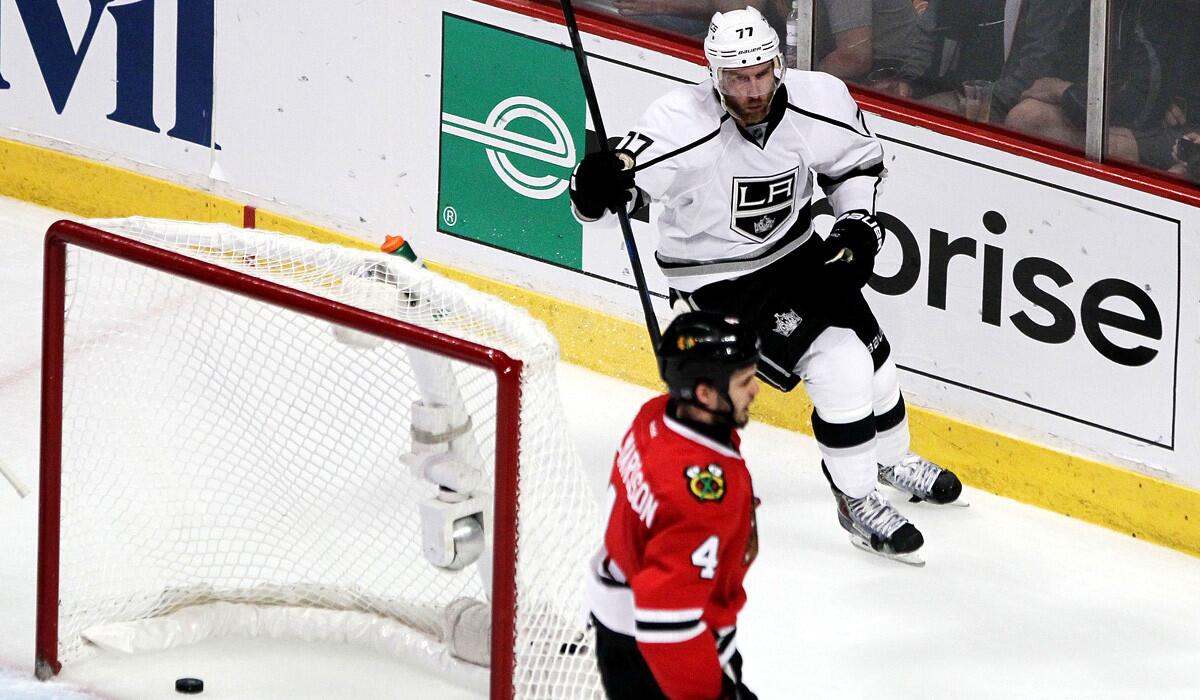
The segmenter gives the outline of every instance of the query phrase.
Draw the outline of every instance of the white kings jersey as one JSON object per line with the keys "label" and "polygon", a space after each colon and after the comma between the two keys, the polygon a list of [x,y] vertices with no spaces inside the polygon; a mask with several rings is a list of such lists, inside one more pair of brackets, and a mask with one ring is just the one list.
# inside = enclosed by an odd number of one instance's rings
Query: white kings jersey
{"label": "white kings jersey", "polygon": [[620,146],[636,156],[635,179],[640,192],[635,207],[650,199],[663,205],[658,221],[660,236],[656,259],[672,287],[686,293],[716,281],[739,277],[769,265],[799,247],[812,235],[810,201],[814,191],[813,172],[837,215],[856,208],[874,213],[878,188],[885,173],[882,146],[867,127],[859,109],[842,81],[825,73],[789,70],[777,91],[767,121],[746,131],[724,110],[710,80],[673,90],[652,104]]}

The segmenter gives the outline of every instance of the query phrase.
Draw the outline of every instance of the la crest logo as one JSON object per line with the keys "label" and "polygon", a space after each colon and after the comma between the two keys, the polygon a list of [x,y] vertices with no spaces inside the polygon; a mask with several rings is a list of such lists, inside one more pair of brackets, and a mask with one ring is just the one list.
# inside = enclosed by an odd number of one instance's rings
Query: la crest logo
{"label": "la crest logo", "polygon": [[735,177],[733,181],[730,226],[732,230],[756,242],[765,240],[773,235],[789,218],[796,207],[798,167],[782,173],[764,177]]}

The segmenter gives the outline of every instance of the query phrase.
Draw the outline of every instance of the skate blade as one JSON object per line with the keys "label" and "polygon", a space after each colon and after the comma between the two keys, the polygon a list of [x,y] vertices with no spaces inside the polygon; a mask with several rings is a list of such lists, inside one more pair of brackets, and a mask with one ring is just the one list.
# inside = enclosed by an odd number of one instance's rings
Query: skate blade
{"label": "skate blade", "polygon": [[954,501],[947,503],[936,503],[919,498],[915,496],[910,496],[908,500],[909,503],[923,503],[931,506],[940,507],[951,506],[965,508],[970,506],[970,503],[961,496]]}
{"label": "skate blade", "polygon": [[899,553],[876,550],[865,540],[855,535],[850,535],[849,539],[854,546],[862,550],[875,555],[915,567],[924,567],[926,563],[919,553],[915,551],[901,554]]}

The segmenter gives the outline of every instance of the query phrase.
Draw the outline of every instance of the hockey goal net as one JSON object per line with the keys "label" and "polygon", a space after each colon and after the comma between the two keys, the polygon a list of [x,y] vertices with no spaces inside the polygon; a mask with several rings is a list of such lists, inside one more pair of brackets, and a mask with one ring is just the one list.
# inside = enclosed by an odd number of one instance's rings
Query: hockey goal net
{"label": "hockey goal net", "polygon": [[[37,671],[43,678],[104,648],[133,653],[218,634],[277,634],[359,641],[411,658],[494,697],[598,697],[598,683],[580,612],[581,570],[598,533],[594,505],[565,426],[556,384],[557,344],[542,324],[515,308],[400,258],[223,225],[133,218],[53,225],[46,236]],[[432,564],[431,552],[450,537],[455,563]]]}

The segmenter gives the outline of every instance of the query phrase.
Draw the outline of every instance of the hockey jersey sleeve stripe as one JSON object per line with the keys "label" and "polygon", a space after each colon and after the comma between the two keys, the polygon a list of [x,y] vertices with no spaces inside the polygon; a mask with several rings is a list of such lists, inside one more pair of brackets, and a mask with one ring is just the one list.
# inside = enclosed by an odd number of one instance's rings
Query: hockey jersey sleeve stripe
{"label": "hockey jersey sleeve stripe", "polygon": [[728,663],[737,649],[736,640],[736,627],[732,628],[723,628],[717,631],[717,650],[720,662],[722,666]]}
{"label": "hockey jersey sleeve stripe", "polygon": [[639,643],[670,644],[684,642],[695,638],[703,633],[707,629],[707,625],[701,620],[686,627],[680,628],[643,628],[642,623],[637,623],[635,637]]}
{"label": "hockey jersey sleeve stripe", "polygon": [[788,391],[794,387],[797,380],[793,372],[784,368],[763,353],[759,359],[758,376],[779,390]]}
{"label": "hockey jersey sleeve stripe", "polygon": [[689,630],[702,622],[698,620],[694,620],[663,622],[647,622],[639,620],[635,622],[636,628],[640,631],[647,631],[651,632],[664,631]]}
{"label": "hockey jersey sleeve stripe", "polygon": [[634,616],[640,625],[642,622],[655,623],[694,622],[700,619],[703,614],[703,608],[673,609],[648,609],[635,607]]}
{"label": "hockey jersey sleeve stripe", "polygon": [[616,583],[627,586],[628,582],[627,578],[624,573],[616,563],[609,557],[604,557],[601,563],[601,573]]}
{"label": "hockey jersey sleeve stripe", "polygon": [[829,188],[834,188],[847,180],[856,177],[872,177],[879,178],[885,169],[882,160],[873,165],[865,167],[853,169],[839,176],[831,176],[824,174],[818,174],[817,179],[819,186],[828,193]]}
{"label": "hockey jersey sleeve stripe", "polygon": [[624,572],[608,557],[604,557],[595,568],[596,580],[600,581],[602,585],[612,588],[629,588],[629,581],[626,581]]}
{"label": "hockey jersey sleeve stripe", "polygon": [[720,132],[729,115],[727,114],[722,117],[718,128],[699,139],[644,163],[636,165],[634,169],[635,173],[688,151],[716,137]]}
{"label": "hockey jersey sleeve stripe", "polygon": [[856,110],[856,115],[860,124],[866,133],[870,133],[869,127],[867,125],[861,109]]}
{"label": "hockey jersey sleeve stripe", "polygon": [[816,120],[828,123],[839,128],[848,130],[860,136],[868,138],[872,138],[870,132],[865,129],[861,131],[855,127],[826,116],[807,111],[788,102],[787,108],[800,114]]}

